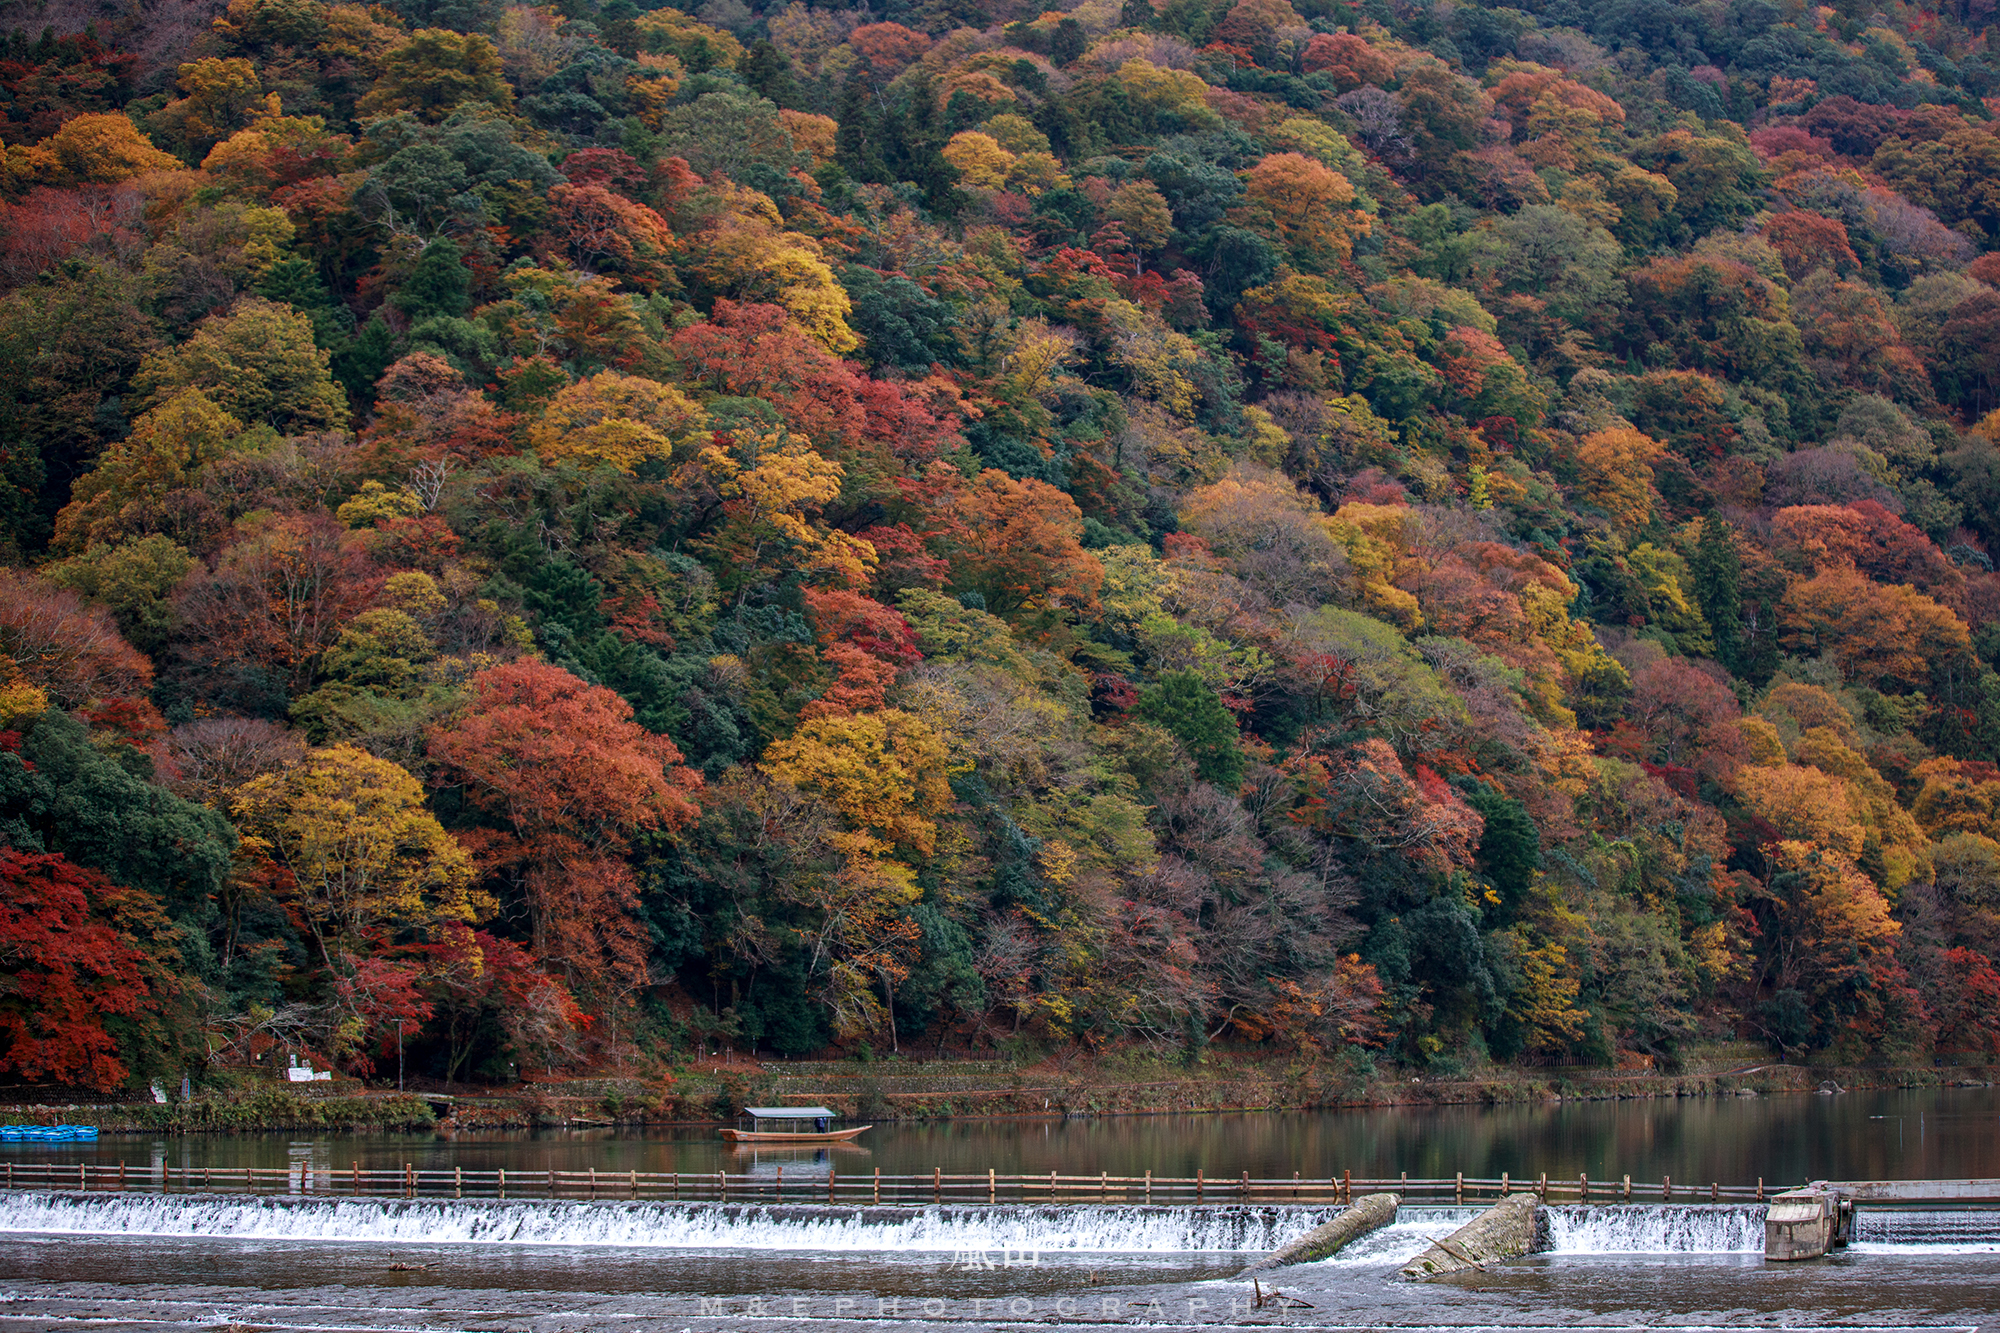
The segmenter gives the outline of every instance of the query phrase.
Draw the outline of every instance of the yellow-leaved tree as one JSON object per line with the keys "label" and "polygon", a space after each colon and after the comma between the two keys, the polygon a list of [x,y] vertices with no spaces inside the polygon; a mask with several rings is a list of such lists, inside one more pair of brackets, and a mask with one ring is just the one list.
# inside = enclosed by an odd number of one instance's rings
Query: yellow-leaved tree
{"label": "yellow-leaved tree", "polygon": [[781,305],[799,327],[837,356],[854,351],[861,343],[847,322],[853,303],[828,264],[818,240],[785,228],[773,202],[758,192],[724,183],[712,185],[698,197],[712,215],[688,241],[689,273],[701,288],[736,299]]}
{"label": "yellow-leaved tree", "polygon": [[182,164],[153,145],[126,115],[114,112],[77,115],[67,119],[55,133],[33,146],[11,145],[5,155],[5,183],[25,188],[29,184],[60,186],[120,183],[150,173],[177,170]]}
{"label": "yellow-leaved tree", "polygon": [[807,931],[808,973],[843,1037],[881,1027],[895,983],[907,976],[918,931],[906,912],[923,894],[909,860],[934,854],[938,836],[936,819],[950,804],[948,747],[938,732],[916,716],[891,707],[873,713],[816,717],[791,736],[768,747],[760,766],[780,790],[815,796],[838,816],[841,827],[822,836],[838,863],[829,873],[796,875],[784,891],[811,912],[814,926]]}
{"label": "yellow-leaved tree", "polygon": [[297,765],[252,779],[237,791],[231,809],[246,832],[289,872],[295,882],[299,913],[329,960],[350,944],[375,933],[426,928],[449,921],[475,921],[494,908],[490,898],[471,889],[475,870],[471,858],[426,809],[419,780],[397,765],[348,745],[313,750]]}
{"label": "yellow-leaved tree", "polygon": [[672,455],[676,441],[686,441],[707,423],[704,411],[675,387],[648,379],[607,370],[560,390],[528,434],[544,463],[571,462],[583,467],[610,467],[630,474],[645,462],[666,462]]}
{"label": "yellow-leaved tree", "polygon": [[722,495],[728,521],[710,543],[744,579],[749,579],[767,558],[788,551],[805,567],[851,587],[864,583],[877,562],[877,551],[868,541],[812,523],[811,516],[838,497],[844,469],[803,443],[778,430],[767,434],[735,432],[731,449],[712,446],[702,451],[700,463]]}
{"label": "yellow-leaved tree", "polygon": [[1578,446],[1576,460],[1581,498],[1605,511],[1620,528],[1629,531],[1643,527],[1651,516],[1654,497],[1652,464],[1664,453],[1664,445],[1634,428],[1620,426],[1586,434]]}

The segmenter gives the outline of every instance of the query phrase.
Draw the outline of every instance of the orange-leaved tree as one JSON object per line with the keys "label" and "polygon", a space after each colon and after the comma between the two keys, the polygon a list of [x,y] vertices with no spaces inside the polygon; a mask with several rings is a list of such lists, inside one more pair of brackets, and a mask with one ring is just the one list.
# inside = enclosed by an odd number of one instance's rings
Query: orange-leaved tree
{"label": "orange-leaved tree", "polygon": [[439,780],[457,785],[488,823],[460,834],[489,876],[528,912],[534,956],[600,1005],[644,975],[644,935],[633,917],[638,889],[626,857],[633,836],[650,831],[674,832],[693,821],[700,775],[682,765],[680,753],[669,739],[646,732],[633,721],[631,707],[617,695],[546,663],[525,660],[486,669],[471,678],[469,703],[460,714],[430,731],[429,754],[439,766]]}

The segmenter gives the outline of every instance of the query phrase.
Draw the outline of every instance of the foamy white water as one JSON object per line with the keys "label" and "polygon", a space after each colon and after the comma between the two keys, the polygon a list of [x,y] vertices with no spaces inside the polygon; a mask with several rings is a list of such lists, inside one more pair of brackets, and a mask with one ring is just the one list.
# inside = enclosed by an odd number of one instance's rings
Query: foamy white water
{"label": "foamy white water", "polygon": [[942,1207],[879,1209],[704,1204],[398,1200],[165,1196],[84,1197],[25,1191],[0,1198],[0,1232],[477,1245],[588,1246],[709,1250],[930,1252],[1019,1251],[1127,1254],[1271,1251],[1334,1216],[1337,1208]]}
{"label": "foamy white water", "polygon": [[1545,1209],[1549,1253],[1574,1255],[1762,1253],[1764,1242],[1764,1205],[1573,1205]]}
{"label": "foamy white water", "polygon": [[1919,1209],[1863,1210],[1857,1212],[1852,1250],[1861,1253],[1893,1253],[1967,1254],[2000,1253],[2000,1211],[1985,1209]]}
{"label": "foamy white water", "polygon": [[1428,1247],[1436,1237],[1449,1235],[1483,1210],[1476,1207],[1405,1205],[1399,1209],[1394,1222],[1356,1240],[1335,1255],[1321,1262],[1330,1265],[1376,1265],[1400,1267]]}

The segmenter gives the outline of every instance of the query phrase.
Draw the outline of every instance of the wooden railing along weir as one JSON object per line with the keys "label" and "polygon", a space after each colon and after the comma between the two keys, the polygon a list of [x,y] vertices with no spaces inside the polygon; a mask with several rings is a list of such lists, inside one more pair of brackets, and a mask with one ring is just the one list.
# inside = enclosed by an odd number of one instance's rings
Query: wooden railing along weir
{"label": "wooden railing along weir", "polygon": [[684,1172],[420,1169],[409,1163],[399,1169],[329,1168],[300,1164],[282,1168],[138,1166],[118,1164],[8,1162],[0,1165],[0,1188],[162,1194],[240,1194],[362,1198],[454,1198],[687,1201],[772,1204],[922,1205],[937,1204],[1347,1204],[1360,1194],[1393,1191],[1410,1204],[1487,1204],[1511,1192],[1533,1190],[1547,1203],[1764,1203],[1782,1185],[1654,1182],[1547,1176],[1358,1177],[1347,1171],[1336,1175],[1265,1178],[1195,1175],[1191,1177],[1040,1174],[962,1173],[895,1174],[865,1173],[732,1174],[725,1172]]}

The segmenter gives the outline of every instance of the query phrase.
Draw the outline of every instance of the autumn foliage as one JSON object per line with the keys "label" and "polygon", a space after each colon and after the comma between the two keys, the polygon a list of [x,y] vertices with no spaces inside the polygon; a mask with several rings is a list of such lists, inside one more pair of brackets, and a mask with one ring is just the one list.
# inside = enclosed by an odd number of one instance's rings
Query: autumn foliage
{"label": "autumn foliage", "polygon": [[210,20],[145,7],[0,43],[0,1078],[102,1088],[300,1054],[375,1078],[398,1031],[410,1069],[455,1082],[673,1064],[690,1053],[1116,1048],[1279,1052],[1311,1081],[1376,1062],[1428,1078],[1522,1057],[1608,1066],[1685,1059],[1707,1041],[1761,1041],[1786,1058],[1904,1063],[2000,1052],[2000,150],[1991,131],[2000,93],[1983,9],[1653,5],[1544,9],[1285,3],[964,7],[506,5],[494,11],[234,0]]}

